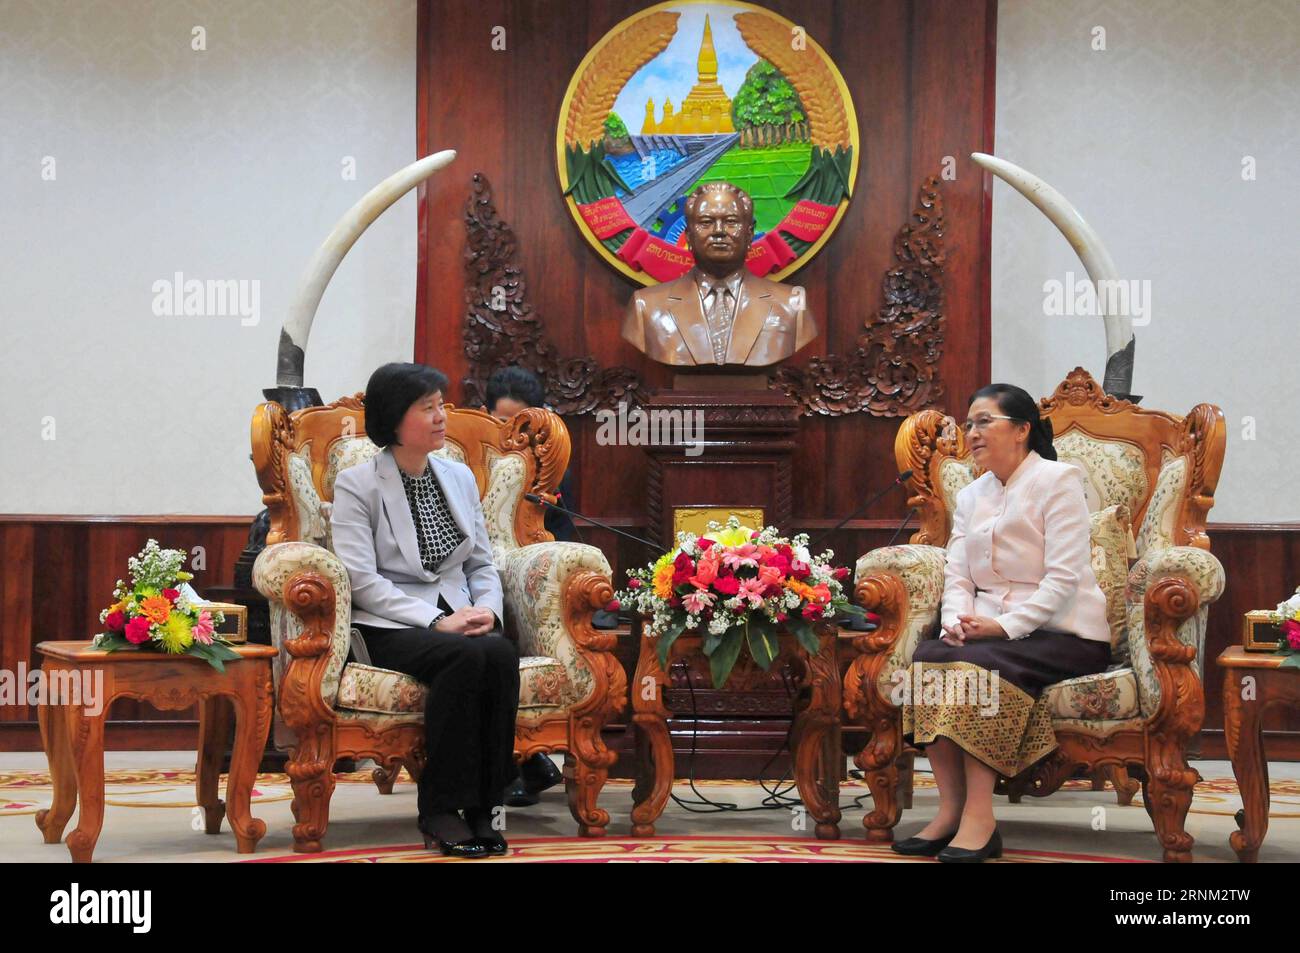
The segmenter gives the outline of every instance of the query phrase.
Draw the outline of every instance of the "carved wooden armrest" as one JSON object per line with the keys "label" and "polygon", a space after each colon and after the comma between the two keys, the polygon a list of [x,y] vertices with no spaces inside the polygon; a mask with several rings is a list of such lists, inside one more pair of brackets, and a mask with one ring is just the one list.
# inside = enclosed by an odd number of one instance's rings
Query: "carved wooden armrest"
{"label": "carved wooden armrest", "polygon": [[297,732],[334,717],[332,699],[326,699],[322,685],[330,663],[337,627],[350,625],[350,582],[345,567],[333,553],[322,547],[302,542],[285,542],[265,548],[255,562],[252,575],[254,586],[269,600],[273,632],[283,633],[277,647],[287,657],[278,688],[280,715]]}
{"label": "carved wooden armrest", "polygon": [[618,641],[615,632],[598,630],[592,626],[592,613],[607,606],[613,599],[612,573],[604,554],[597,548],[581,543],[553,541],[533,544],[497,553],[497,565],[502,577],[505,602],[518,627],[521,654],[546,656],[563,662],[577,685],[584,674],[572,664],[577,658],[592,675],[594,684],[588,698],[597,698],[622,684],[617,704],[620,709],[625,702],[625,674],[612,653]]}
{"label": "carved wooden armrest", "polygon": [[859,605],[881,616],[879,626],[875,631],[854,637],[852,643],[857,655],[851,664],[845,683],[845,707],[852,718],[866,717],[869,709],[878,703],[894,706],[879,692],[866,692],[866,686],[876,686],[900,639],[918,624],[937,615],[942,598],[946,552],[943,548],[919,544],[878,548],[862,556],[857,562],[855,592]]}

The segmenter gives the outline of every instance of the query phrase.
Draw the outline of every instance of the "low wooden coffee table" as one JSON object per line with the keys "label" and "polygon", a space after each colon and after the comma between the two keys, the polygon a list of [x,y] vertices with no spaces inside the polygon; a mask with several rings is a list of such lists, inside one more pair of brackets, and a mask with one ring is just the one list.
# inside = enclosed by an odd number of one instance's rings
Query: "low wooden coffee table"
{"label": "low wooden coffee table", "polygon": [[[780,649],[772,667],[787,665],[792,669],[796,710],[792,727],[791,748],[797,790],[808,813],[816,822],[815,832],[818,839],[839,839],[839,783],[845,760],[840,747],[839,717],[841,686],[837,652],[838,630],[830,626],[819,626],[819,653],[810,656],[793,635],[780,634]],[[667,722],[671,714],[663,699],[669,680],[658,659],[657,637],[643,637],[635,677],[630,687],[637,742],[638,777],[633,790],[632,836],[653,837],[655,822],[667,804],[675,775],[673,748]],[[681,635],[672,644],[668,661],[702,652],[702,637]],[[743,648],[727,686],[731,686],[759,673],[747,650]]]}
{"label": "low wooden coffee table", "polygon": [[[111,701],[122,696],[140,699],[162,710],[182,710],[198,703],[200,715],[199,746],[196,768],[196,800],[204,810],[206,833],[219,834],[222,817],[228,815],[239,853],[252,853],[267,828],[263,821],[251,817],[249,805],[252,785],[271,721],[273,702],[271,660],[278,652],[273,646],[251,645],[232,646],[241,659],[225,662],[225,673],[218,672],[203,659],[130,649],[110,653],[93,648],[90,641],[41,642],[37,646],[47,687],[102,678],[102,689],[94,700],[73,694],[38,705],[38,717],[53,788],[53,805],[36,813],[36,822],[48,844],[57,843],[79,800],[78,826],[65,840],[74,862],[90,862],[102,827],[104,811],[104,724]],[[221,762],[234,714],[235,730],[225,804],[216,796]],[[90,700],[98,706],[97,714],[89,714],[83,702]]]}
{"label": "low wooden coffee table", "polygon": [[[1243,805],[1235,818],[1240,829],[1230,835],[1230,844],[1241,862],[1255,863],[1268,825],[1270,795],[1267,762],[1264,756],[1262,738],[1262,716],[1265,708],[1275,704],[1300,705],[1300,668],[1279,668],[1285,656],[1229,647],[1218,658],[1218,664],[1224,668],[1223,699],[1225,741]],[[1253,699],[1243,699],[1242,682],[1247,676],[1254,679]]]}

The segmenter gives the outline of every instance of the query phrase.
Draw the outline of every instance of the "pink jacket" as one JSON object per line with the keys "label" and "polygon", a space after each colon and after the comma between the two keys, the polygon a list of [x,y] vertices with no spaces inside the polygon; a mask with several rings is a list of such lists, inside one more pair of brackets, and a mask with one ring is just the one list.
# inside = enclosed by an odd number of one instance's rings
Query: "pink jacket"
{"label": "pink jacket", "polygon": [[1110,642],[1105,599],[1091,565],[1090,524],[1082,473],[1069,463],[1046,460],[1032,449],[1004,484],[989,470],[958,493],[952,534],[948,545],[941,619],[944,625],[956,624],[958,613],[995,618],[1011,639],[1022,638],[1039,629],[1072,633],[1083,638]]}

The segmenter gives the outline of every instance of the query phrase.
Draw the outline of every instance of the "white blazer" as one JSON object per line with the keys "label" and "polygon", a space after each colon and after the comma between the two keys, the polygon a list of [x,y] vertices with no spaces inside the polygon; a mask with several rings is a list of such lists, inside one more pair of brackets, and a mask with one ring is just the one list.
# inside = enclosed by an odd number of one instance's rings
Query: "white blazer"
{"label": "white blazer", "polygon": [[347,569],[352,589],[352,621],[381,628],[427,627],[439,614],[438,598],[440,594],[454,610],[470,605],[492,609],[499,625],[503,619],[503,594],[499,574],[492,561],[492,552],[474,475],[466,465],[432,455],[428,457],[453,517],[466,538],[447,556],[435,574],[426,570],[421,563],[417,533],[398,467],[390,447],[365,462],[342,470],[336,479],[331,520],[334,551]]}
{"label": "white blazer", "polygon": [[1004,484],[989,470],[958,493],[952,534],[948,544],[941,618],[943,625],[956,624],[958,613],[995,618],[1012,639],[1023,638],[1038,629],[1072,633],[1083,638],[1110,642],[1105,599],[1091,565],[1090,523],[1081,470],[1065,462],[1046,460],[1032,449]]}

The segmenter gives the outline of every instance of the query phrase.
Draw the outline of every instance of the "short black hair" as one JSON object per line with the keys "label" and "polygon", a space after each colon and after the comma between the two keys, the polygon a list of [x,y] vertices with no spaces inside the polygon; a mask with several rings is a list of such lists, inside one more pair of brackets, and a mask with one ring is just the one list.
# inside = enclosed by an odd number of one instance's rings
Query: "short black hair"
{"label": "short black hair", "polygon": [[413,404],[432,393],[441,392],[444,396],[449,379],[440,371],[424,364],[392,362],[381,366],[372,373],[367,384],[365,394],[366,430],[371,440],[382,448],[398,443],[396,431],[406,413]]}
{"label": "short black hair", "polygon": [[486,405],[489,412],[493,412],[497,401],[503,398],[513,398],[531,407],[543,406],[545,401],[545,389],[539,377],[528,369],[515,365],[510,365],[497,370],[490,375],[486,387]]}

